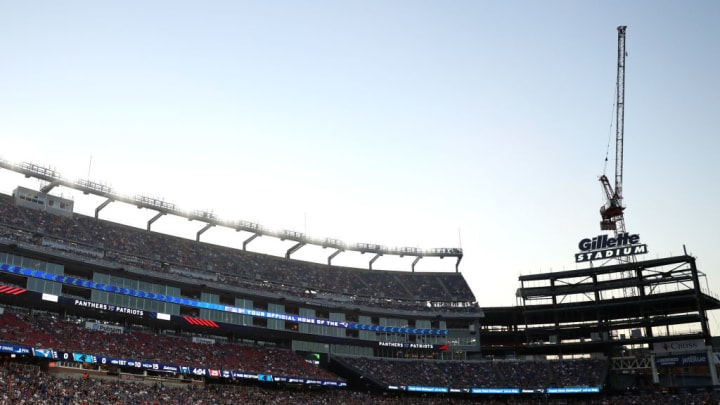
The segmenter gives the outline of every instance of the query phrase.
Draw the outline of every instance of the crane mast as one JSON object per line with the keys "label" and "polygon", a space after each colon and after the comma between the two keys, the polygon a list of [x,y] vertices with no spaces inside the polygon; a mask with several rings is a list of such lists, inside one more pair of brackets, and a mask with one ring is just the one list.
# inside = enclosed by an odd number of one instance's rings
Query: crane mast
{"label": "crane mast", "polygon": [[603,174],[600,179],[606,198],[606,202],[600,209],[602,221],[600,222],[601,230],[613,230],[616,236],[625,232],[623,199],[622,194],[623,172],[624,115],[625,83],[625,60],[627,55],[625,47],[626,26],[618,26],[618,47],[617,70],[616,93],[616,143],[615,180],[614,189],[607,176]]}

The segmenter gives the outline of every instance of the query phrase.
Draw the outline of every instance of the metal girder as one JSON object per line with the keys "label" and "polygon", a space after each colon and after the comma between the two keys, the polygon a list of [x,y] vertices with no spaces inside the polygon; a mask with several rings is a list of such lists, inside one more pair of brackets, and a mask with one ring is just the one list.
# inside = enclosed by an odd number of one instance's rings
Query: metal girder
{"label": "metal girder", "polygon": [[196,233],[196,241],[199,242],[201,234],[208,230],[216,225],[208,223],[201,229]]}
{"label": "metal girder", "polygon": [[53,188],[61,184],[59,180],[53,180],[46,185],[41,188],[40,190],[41,192],[46,194],[50,192]]}
{"label": "metal girder", "polygon": [[108,205],[112,202],[114,202],[114,199],[110,198],[108,198],[108,199],[99,205],[95,210],[95,218],[98,219],[99,217],[99,212]]}
{"label": "metal girder", "polygon": [[415,270],[415,267],[416,265],[422,257],[423,256],[418,256],[413,262],[411,266],[412,271],[414,274]]}
{"label": "metal girder", "polygon": [[162,212],[159,212],[159,213],[149,220],[147,224],[147,230],[150,231],[152,223],[153,223],[162,216],[166,214]]}
{"label": "metal girder", "polygon": [[627,370],[648,369],[652,369],[652,359],[648,357],[641,358],[633,356],[634,357],[619,357],[611,358],[610,368],[614,370]]}
{"label": "metal girder", "polygon": [[345,250],[341,249],[337,249],[334,253],[329,256],[327,262],[329,266],[332,265],[332,259],[338,255]]}
{"label": "metal girder", "polygon": [[372,270],[372,266],[375,261],[381,256],[384,255],[381,253],[377,253],[369,262],[369,269]]}
{"label": "metal girder", "polygon": [[461,261],[463,257],[462,253],[461,255],[457,256],[457,259],[455,267],[456,269],[456,273],[459,273],[459,266]]}
{"label": "metal girder", "polygon": [[256,238],[262,235],[260,234],[256,233],[254,234],[243,242],[243,250],[247,250],[247,245]]}
{"label": "metal girder", "polygon": [[287,251],[285,257],[288,259],[290,259],[291,254],[295,252],[307,244],[303,242],[299,242],[293,246],[289,249]]}

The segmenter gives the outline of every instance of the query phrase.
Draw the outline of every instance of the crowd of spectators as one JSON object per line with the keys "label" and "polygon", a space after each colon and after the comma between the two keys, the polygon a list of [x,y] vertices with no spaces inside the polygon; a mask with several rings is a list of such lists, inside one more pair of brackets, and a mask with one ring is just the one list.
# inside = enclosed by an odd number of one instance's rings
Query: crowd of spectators
{"label": "crowd of spectators", "polygon": [[[269,347],[252,347],[220,341],[211,345],[192,341],[186,338],[124,328],[122,333],[104,332],[88,328],[82,320],[61,320],[55,315],[44,313],[30,314],[6,311],[0,318],[0,341],[34,347],[50,347],[58,350],[137,360],[149,360],[161,363],[240,371],[250,373],[263,373],[321,379],[340,380],[338,376],[311,364],[289,350]],[[359,373],[384,385],[450,386],[460,388],[483,387],[518,387],[528,389],[552,387],[603,386],[606,362],[598,359],[583,359],[548,361],[432,361],[389,359],[373,359],[361,357],[344,357],[343,361]]]}
{"label": "crowd of spectators", "polygon": [[375,404],[382,405],[399,404],[434,405],[457,404],[497,404],[532,405],[538,404],[559,405],[720,405],[720,395],[713,391],[666,393],[655,391],[614,395],[606,394],[581,397],[549,396],[500,396],[416,395],[392,394],[353,390],[341,390],[307,389],[283,386],[263,387],[255,385],[232,385],[178,386],[155,383],[136,382],[94,377],[86,378],[82,375],[55,375],[41,371],[39,367],[0,359],[0,404],[29,405],[88,405],[97,404],[120,405],[177,405],[184,404],[203,405],[246,404],[277,405],[281,404],[316,405],[338,404],[357,405]]}
{"label": "crowd of spectators", "polygon": [[412,385],[462,388],[485,387],[503,388],[540,389],[551,387],[603,387],[607,362],[599,359],[577,359],[534,361],[481,361],[477,362],[459,361],[429,361],[386,359],[374,359],[362,357],[345,357],[341,360],[366,378],[370,378],[384,385]]}
{"label": "crowd of spectators", "polygon": [[138,267],[144,270],[177,274],[234,285],[240,287],[308,298],[308,290],[338,297],[340,301],[353,301],[363,305],[422,310],[429,310],[428,302],[436,303],[438,310],[451,311],[476,309],[475,298],[466,281],[460,273],[448,272],[423,272],[383,271],[341,267],[294,260],[185,239],[77,214],[61,215],[15,205],[12,196],[0,195],[0,236],[78,255],[110,261],[115,264]]}
{"label": "crowd of spectators", "polygon": [[577,386],[585,384],[590,385],[600,385],[603,380],[603,376],[605,369],[606,361],[599,359],[586,359],[578,363],[575,361],[557,361],[547,362],[550,367],[550,372],[556,385],[564,387],[571,386]]}
{"label": "crowd of spectators", "polygon": [[151,384],[103,378],[86,378],[81,375],[57,376],[43,372],[38,367],[6,362],[0,366],[0,404],[27,404],[40,405],[71,404],[88,405],[92,404],[127,405],[153,405],[158,404],[169,405],[190,404],[194,405],[215,404],[297,404],[301,405],[346,404],[389,404],[404,403],[445,404],[452,403],[447,399],[436,398],[407,401],[397,397],[385,398],[380,395],[344,390],[304,389],[281,387],[264,388],[245,385],[233,385],[179,386],[156,383]]}
{"label": "crowd of spectators", "polygon": [[82,353],[110,357],[205,368],[231,370],[257,374],[262,373],[328,380],[342,380],[338,376],[307,362],[300,356],[288,350],[271,347],[255,347],[218,341],[212,344],[194,342],[189,338],[158,334],[127,328],[121,333],[107,332],[87,328],[83,320],[61,320],[55,315],[44,313],[28,314],[6,310],[0,317],[0,342],[36,347],[45,347],[67,352]]}
{"label": "crowd of spectators", "polygon": [[[200,386],[189,384],[181,388],[168,383],[151,385],[114,378],[105,379],[53,376],[30,366],[7,363],[0,366],[0,404],[94,404],[98,403],[135,404],[224,404],[229,403],[302,404],[355,403],[403,404],[489,403],[502,404],[720,404],[717,394],[711,392],[666,394],[654,391],[636,392],[612,396],[608,394],[579,397],[539,396],[431,395],[420,396],[400,393],[381,394],[351,389],[308,389],[304,386],[267,388],[249,383]],[[104,332],[86,327],[84,320],[73,318],[61,319],[55,314],[37,312],[33,314],[6,307],[0,318],[0,342],[35,347],[51,347],[58,350],[183,365],[196,365],[200,362],[204,367],[280,375],[339,380],[338,376],[305,361],[301,356],[280,348],[249,346],[218,341],[213,344],[197,343],[184,336],[169,336],[125,327],[122,333]],[[341,357],[342,362],[367,380],[382,386],[392,385],[403,386],[415,385],[463,388],[488,387],[513,387],[535,389],[553,387],[603,386],[606,362],[598,359],[531,361],[442,361],[373,359],[361,357]],[[9,361],[5,354],[1,359]]]}
{"label": "crowd of spectators", "polygon": [[[85,353],[102,356],[196,367],[239,371],[256,374],[260,373],[330,380],[343,380],[338,376],[308,362],[301,356],[282,348],[249,346],[218,340],[211,344],[195,342],[187,337],[153,333],[126,327],[119,333],[102,331],[87,327],[83,319],[61,319],[55,314],[39,312],[29,313],[7,309],[0,316],[0,342],[36,347],[45,347],[67,352]],[[374,359],[362,357],[342,357],[345,365],[382,386],[393,385],[410,385],[464,388],[481,387],[515,387],[529,389],[539,389],[551,387],[603,386],[606,362],[598,359],[583,359],[548,361],[435,361],[391,359]]]}

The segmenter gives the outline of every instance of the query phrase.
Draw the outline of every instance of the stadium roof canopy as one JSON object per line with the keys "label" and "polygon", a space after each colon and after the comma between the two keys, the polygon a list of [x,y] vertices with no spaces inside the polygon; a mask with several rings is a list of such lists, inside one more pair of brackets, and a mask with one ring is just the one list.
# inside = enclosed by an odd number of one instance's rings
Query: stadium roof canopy
{"label": "stadium roof canopy", "polygon": [[331,266],[333,258],[345,251],[354,251],[363,254],[368,253],[373,255],[368,264],[369,270],[379,257],[387,255],[416,257],[410,266],[414,273],[417,262],[424,257],[456,258],[455,271],[459,273],[459,266],[464,251],[459,247],[422,249],[415,247],[392,247],[371,243],[349,243],[333,238],[321,238],[309,236],[304,233],[291,230],[271,230],[257,223],[241,220],[230,220],[219,218],[215,213],[198,210],[187,211],[161,199],[142,195],[129,196],[116,193],[110,186],[87,179],[69,180],[53,169],[31,163],[23,162],[16,164],[0,159],[0,167],[22,174],[28,178],[33,177],[48,183],[39,190],[43,193],[49,193],[54,187],[61,186],[106,198],[106,200],[95,209],[95,218],[99,217],[100,211],[112,202],[121,202],[157,212],[147,223],[147,231],[151,230],[152,224],[164,215],[172,215],[198,221],[205,224],[196,234],[196,240],[200,241],[201,235],[211,227],[220,226],[253,234],[243,242],[243,250],[247,250],[247,245],[259,236],[267,236],[297,242],[285,252],[285,257],[290,259],[292,254],[308,244],[335,250],[328,256],[327,263]]}

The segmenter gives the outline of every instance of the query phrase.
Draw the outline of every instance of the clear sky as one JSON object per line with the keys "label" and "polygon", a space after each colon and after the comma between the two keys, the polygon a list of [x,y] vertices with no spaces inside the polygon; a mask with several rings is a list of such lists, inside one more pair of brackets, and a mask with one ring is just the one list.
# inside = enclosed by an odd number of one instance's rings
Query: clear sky
{"label": "clear sky", "polygon": [[[617,56],[617,25],[627,25],[624,192],[628,232],[639,233],[651,252],[644,259],[681,254],[684,246],[696,257],[712,291],[720,294],[719,208],[720,142],[720,1],[60,1],[29,2],[0,0],[0,156],[12,162],[28,161],[53,167],[70,179],[87,178],[110,185],[120,192],[162,198],[183,208],[212,211],[223,218],[254,221],[274,229],[288,229],[342,240],[424,248],[461,246],[466,254],[460,267],[482,306],[514,305],[519,274],[575,269],[574,257],[579,239],[600,234],[598,210],[604,199],[597,177],[604,173],[604,159],[610,142],[609,178],[614,175],[614,137],[613,112]],[[142,226],[154,213],[113,205],[101,216]],[[192,237],[201,225],[161,218],[154,227]],[[419,270],[452,270],[454,261],[423,259]],[[0,172],[0,190],[7,193],[27,179]],[[289,245],[258,239],[250,247],[282,254]],[[374,268],[410,268],[410,261],[380,258]],[[77,210],[91,212],[102,200],[78,196]],[[228,241],[239,236],[214,229],[205,234],[209,241]],[[303,248],[297,258],[329,254]]]}

